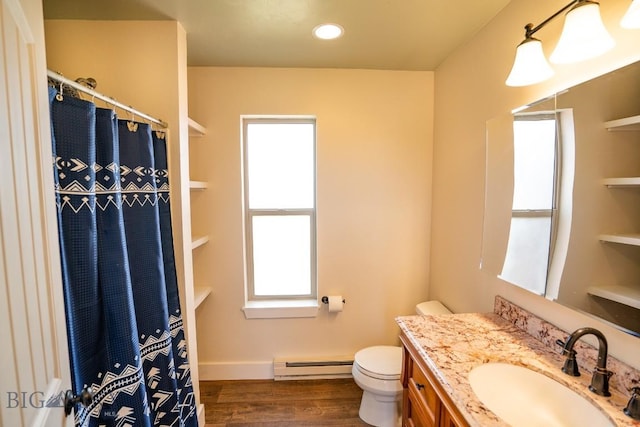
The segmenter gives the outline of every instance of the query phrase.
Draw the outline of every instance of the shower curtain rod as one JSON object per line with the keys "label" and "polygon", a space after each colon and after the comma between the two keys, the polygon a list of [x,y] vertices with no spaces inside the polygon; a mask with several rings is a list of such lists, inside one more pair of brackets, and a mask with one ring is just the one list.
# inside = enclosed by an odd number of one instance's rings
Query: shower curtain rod
{"label": "shower curtain rod", "polygon": [[164,128],[168,127],[167,123],[139,111],[130,106],[128,106],[117,101],[92,89],[82,85],[59,74],[51,70],[47,70],[47,76],[65,85],[72,87],[77,90],[81,91],[123,110],[127,111],[148,121],[156,124]]}

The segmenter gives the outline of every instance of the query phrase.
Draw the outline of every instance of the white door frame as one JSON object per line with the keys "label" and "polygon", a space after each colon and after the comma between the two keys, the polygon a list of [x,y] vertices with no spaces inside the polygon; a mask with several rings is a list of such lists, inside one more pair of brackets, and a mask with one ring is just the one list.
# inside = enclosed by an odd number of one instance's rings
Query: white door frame
{"label": "white door frame", "polygon": [[73,425],[73,417],[65,417],[63,408],[55,405],[47,407],[50,398],[59,396],[70,387],[69,361],[59,251],[53,176],[42,5],[41,0],[0,0],[0,143],[0,263],[0,407],[0,425],[64,427]]}

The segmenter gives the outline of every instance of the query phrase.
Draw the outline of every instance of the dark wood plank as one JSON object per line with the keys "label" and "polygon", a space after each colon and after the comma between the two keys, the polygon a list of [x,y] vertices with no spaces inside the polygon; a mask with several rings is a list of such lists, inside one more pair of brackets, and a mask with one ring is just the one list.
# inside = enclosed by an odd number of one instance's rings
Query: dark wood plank
{"label": "dark wood plank", "polygon": [[227,381],[201,381],[200,386],[201,401],[205,406],[206,427],[263,427],[368,426],[358,417],[358,413],[362,392],[352,379],[337,379],[333,380],[311,380],[289,381],[257,380]]}

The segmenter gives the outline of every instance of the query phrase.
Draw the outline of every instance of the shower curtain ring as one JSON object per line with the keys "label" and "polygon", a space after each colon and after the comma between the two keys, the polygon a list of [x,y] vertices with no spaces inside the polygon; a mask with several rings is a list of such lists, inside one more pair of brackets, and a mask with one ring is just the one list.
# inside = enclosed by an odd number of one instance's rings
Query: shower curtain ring
{"label": "shower curtain ring", "polygon": [[61,80],[59,87],[59,92],[56,94],[55,99],[59,101],[63,101],[64,98],[63,93],[63,88],[64,84]]}

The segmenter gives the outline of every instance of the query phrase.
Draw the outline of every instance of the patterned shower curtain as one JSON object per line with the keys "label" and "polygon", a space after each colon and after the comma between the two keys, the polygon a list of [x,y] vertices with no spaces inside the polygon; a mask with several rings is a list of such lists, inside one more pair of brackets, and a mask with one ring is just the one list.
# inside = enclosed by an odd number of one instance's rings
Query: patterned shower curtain
{"label": "patterned shower curtain", "polygon": [[118,119],[112,110],[97,108],[93,103],[60,93],[51,87],[50,99],[54,162],[54,172],[71,371],[74,394],[90,386],[94,400],[88,405],[76,404],[75,409],[75,426],[198,426],[179,301],[172,238],[165,133],[153,131],[148,124]]}

